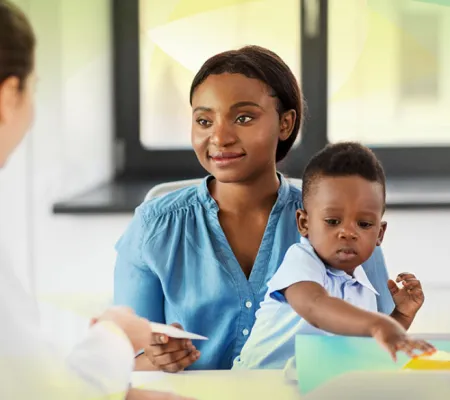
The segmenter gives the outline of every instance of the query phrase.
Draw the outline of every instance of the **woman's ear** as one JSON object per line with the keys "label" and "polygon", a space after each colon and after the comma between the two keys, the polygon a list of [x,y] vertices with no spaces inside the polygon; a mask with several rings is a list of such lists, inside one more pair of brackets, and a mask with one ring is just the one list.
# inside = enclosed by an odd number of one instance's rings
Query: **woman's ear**
{"label": "woman's ear", "polygon": [[292,110],[287,111],[282,114],[280,120],[280,131],[279,138],[282,142],[288,139],[292,133],[295,124],[296,118],[296,111],[292,109]]}
{"label": "woman's ear", "polygon": [[20,80],[16,77],[10,77],[0,84],[0,123],[8,122],[13,116],[20,100]]}
{"label": "woman's ear", "polygon": [[379,246],[381,245],[384,238],[385,233],[387,228],[387,223],[386,221],[382,221],[381,224],[377,240],[377,246]]}
{"label": "woman's ear", "polygon": [[299,209],[296,213],[296,217],[298,230],[302,237],[308,238],[308,216],[305,210]]}

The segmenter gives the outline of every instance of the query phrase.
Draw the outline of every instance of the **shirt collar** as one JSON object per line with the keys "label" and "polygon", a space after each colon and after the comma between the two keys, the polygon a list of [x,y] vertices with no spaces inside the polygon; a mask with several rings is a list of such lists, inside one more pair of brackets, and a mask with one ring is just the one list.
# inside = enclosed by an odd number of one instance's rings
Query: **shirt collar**
{"label": "shirt collar", "polygon": [[349,280],[353,280],[363,286],[372,291],[375,295],[379,296],[379,294],[370,282],[362,266],[356,267],[353,274],[353,278],[344,271],[340,270],[327,266],[327,270],[331,275],[338,276],[343,276],[348,278]]}
{"label": "shirt collar", "polygon": [[[326,268],[328,273],[332,275],[337,276],[347,277],[349,280],[352,279],[372,291],[375,295],[379,296],[379,294],[370,282],[362,266],[356,267],[354,271],[353,278],[345,272],[345,271],[333,268],[327,265]],[[300,238],[300,243],[307,246],[312,247],[308,239],[303,237]]]}
{"label": "shirt collar", "polygon": [[[211,175],[209,175],[201,182],[197,189],[198,197],[201,202],[206,208],[218,211],[218,206],[216,202],[212,197],[208,189],[208,183],[215,178]],[[282,209],[286,203],[289,197],[290,185],[287,179],[281,174],[277,172],[277,175],[280,181],[280,185],[278,189],[278,196],[275,204],[272,212]]]}
{"label": "shirt collar", "polygon": [[300,244],[307,247],[312,248],[312,247],[309,240],[306,238],[302,236],[300,236]]}
{"label": "shirt collar", "polygon": [[198,187],[197,191],[198,197],[200,201],[207,209],[218,210],[218,206],[217,204],[210,194],[208,188],[208,183],[214,178],[212,175],[208,175],[210,176],[205,177]]}
{"label": "shirt collar", "polygon": [[380,295],[379,294],[375,288],[373,286],[369,280],[362,266],[358,266],[355,270],[353,276],[354,274],[354,279],[363,286],[367,288],[377,295],[378,296]]}

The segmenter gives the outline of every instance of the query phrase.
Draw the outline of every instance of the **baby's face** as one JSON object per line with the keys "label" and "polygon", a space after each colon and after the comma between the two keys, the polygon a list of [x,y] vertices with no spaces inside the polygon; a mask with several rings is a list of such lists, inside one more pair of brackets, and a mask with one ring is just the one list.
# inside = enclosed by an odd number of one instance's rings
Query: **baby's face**
{"label": "baby's face", "polygon": [[383,188],[379,183],[368,181],[358,176],[350,176],[346,177],[320,177],[312,188],[305,205],[306,211],[298,212],[298,221],[300,233],[308,239],[321,259],[327,264],[334,268],[346,271],[347,273],[352,274],[355,268],[366,261],[372,254],[376,246],[381,244],[386,227],[386,223],[382,221],[384,206]]}

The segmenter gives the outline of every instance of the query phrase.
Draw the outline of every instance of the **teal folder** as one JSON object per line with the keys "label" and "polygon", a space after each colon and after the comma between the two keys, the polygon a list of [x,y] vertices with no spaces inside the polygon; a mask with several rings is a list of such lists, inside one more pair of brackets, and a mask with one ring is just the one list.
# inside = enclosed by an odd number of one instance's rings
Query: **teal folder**
{"label": "teal folder", "polygon": [[[301,393],[306,394],[326,382],[340,375],[354,371],[394,371],[402,369],[410,358],[402,352],[397,352],[397,362],[393,361],[389,353],[385,350],[372,338],[316,335],[297,335],[296,340],[296,365],[299,389]],[[450,352],[450,340],[435,339],[429,341],[439,350]]]}

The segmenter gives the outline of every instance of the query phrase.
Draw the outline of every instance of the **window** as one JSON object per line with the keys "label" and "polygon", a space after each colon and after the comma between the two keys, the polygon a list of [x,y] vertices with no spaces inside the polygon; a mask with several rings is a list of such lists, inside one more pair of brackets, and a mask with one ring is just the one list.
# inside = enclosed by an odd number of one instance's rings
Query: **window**
{"label": "window", "polygon": [[54,206],[55,212],[71,213],[132,211],[142,200],[151,186],[161,182],[200,177],[206,175],[190,146],[190,110],[188,96],[191,79],[206,58],[220,51],[248,44],[258,44],[273,49],[285,59],[299,79],[307,104],[306,117],[299,140],[286,159],[277,167],[290,177],[300,177],[309,158],[330,141],[357,140],[371,147],[382,162],[388,178],[388,205],[392,208],[450,206],[450,55],[450,8],[447,0],[133,0],[113,0],[115,137],[115,173],[113,182]]}
{"label": "window", "polygon": [[400,22],[397,34],[400,46],[399,60],[400,64],[400,99],[402,103],[414,102],[429,103],[439,107],[439,88],[446,77],[441,75],[445,58],[449,56],[447,49],[440,47],[445,30],[443,29],[450,21],[445,15],[438,14],[436,9],[427,12],[400,10]]}
{"label": "window", "polygon": [[275,50],[286,62],[300,79],[300,36],[299,32],[300,6],[298,0],[284,0],[276,6],[274,1],[224,1],[220,3],[212,1],[179,1],[139,0],[140,113],[140,137],[142,145],[148,149],[190,148],[191,109],[189,103],[189,90],[194,75],[208,58],[217,53],[250,44],[256,44]]}
{"label": "window", "polygon": [[328,94],[328,141],[357,140],[374,148],[391,175],[450,175],[450,165],[447,161],[450,154],[450,72],[450,8],[437,1],[425,1],[403,0],[396,1],[374,0],[370,1],[346,0],[346,7],[338,0],[329,0],[328,27],[329,31]]}
{"label": "window", "polygon": [[239,0],[167,0],[114,0],[114,8],[117,163],[117,176],[142,177],[155,180],[174,180],[206,175],[190,147],[190,127],[189,86],[196,71],[208,57],[220,51],[248,44],[259,44],[273,49],[285,59],[300,79],[308,107],[308,116],[302,131],[301,141],[279,168],[290,176],[300,176],[307,159],[329,141],[357,140],[372,147],[382,162],[389,177],[450,177],[450,65],[450,8],[441,1],[399,0],[263,0],[259,1]]}

